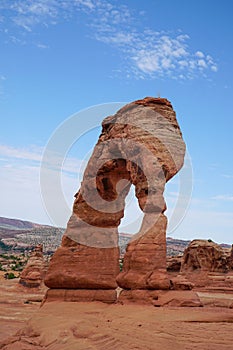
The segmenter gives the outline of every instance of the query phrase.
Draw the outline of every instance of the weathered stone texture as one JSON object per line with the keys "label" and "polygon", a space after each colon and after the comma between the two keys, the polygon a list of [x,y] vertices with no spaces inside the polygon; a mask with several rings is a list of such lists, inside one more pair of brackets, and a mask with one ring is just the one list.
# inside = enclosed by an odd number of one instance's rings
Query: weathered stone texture
{"label": "weathered stone texture", "polygon": [[47,266],[43,256],[43,249],[42,245],[38,245],[31,254],[29,259],[25,267],[20,276],[20,278],[19,283],[26,287],[34,288],[40,286],[45,276]]}
{"label": "weathered stone texture", "polygon": [[119,258],[119,251],[117,247],[109,248],[95,248],[78,244],[65,235],[63,238],[62,245],[51,259],[49,270],[46,277],[45,283],[49,288],[76,289],[115,289],[117,286],[115,277],[119,271],[118,256]]}
{"label": "weathered stone texture", "polygon": [[230,250],[224,249],[219,245],[214,242],[206,240],[193,240],[189,245],[184,252],[181,270],[182,272],[189,271],[199,271],[197,270],[205,271],[226,272],[231,269],[231,259]]}
{"label": "weathered stone texture", "polygon": [[[118,275],[117,280],[119,286],[125,289],[169,289],[170,285],[166,271],[166,232],[167,218],[162,214],[156,214],[158,215],[148,214],[144,216],[144,221],[142,224],[142,230],[140,233],[140,237],[134,240],[128,245],[124,259],[123,271]],[[143,230],[146,219],[148,220],[149,225]]]}
{"label": "weathered stone texture", "polygon": [[[126,105],[113,116],[105,118],[102,124],[102,132],[86,168],[80,190],[76,194],[72,214],[60,248],[56,251],[51,261],[45,283],[49,288],[108,289],[114,289],[117,283],[122,287],[128,289],[168,289],[170,285],[166,271],[166,232],[167,220],[163,213],[166,209],[166,205],[163,195],[165,184],[170,179],[179,171],[183,164],[185,151],[185,147],[180,129],[170,102],[166,99],[149,97]],[[123,271],[119,274],[118,226],[124,214],[125,199],[129,191],[131,185],[135,185],[135,192],[140,208],[145,213],[141,229],[137,236],[128,246],[124,261]]]}

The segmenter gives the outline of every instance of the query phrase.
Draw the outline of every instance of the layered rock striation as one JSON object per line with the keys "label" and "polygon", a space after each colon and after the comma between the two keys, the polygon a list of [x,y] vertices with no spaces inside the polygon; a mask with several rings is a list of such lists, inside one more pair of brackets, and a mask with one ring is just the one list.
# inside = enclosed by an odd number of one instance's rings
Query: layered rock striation
{"label": "layered rock striation", "polygon": [[[163,194],[166,182],[170,179],[179,171],[183,164],[185,151],[185,146],[175,113],[170,102],[166,99],[148,97],[129,104],[120,109],[115,115],[105,118],[102,124],[102,132],[86,168],[80,190],[75,196],[73,211],[61,244],[51,260],[45,282],[50,289],[76,289],[75,298],[79,301],[78,292],[83,296],[83,289],[91,291],[91,300],[93,300],[93,292],[102,290],[101,295],[106,291],[107,299],[112,301],[117,285],[126,290],[145,289],[143,290],[169,289],[170,285],[166,270],[166,234],[167,220],[164,214],[166,207]],[[127,248],[124,260],[123,271],[119,273],[118,227],[124,214],[125,200],[131,186],[135,186],[135,195],[144,214],[142,225],[139,231]]]}
{"label": "layered rock striation", "polygon": [[192,241],[189,245],[184,252],[182,264],[181,269],[182,272],[189,271],[189,272],[196,271],[223,272],[226,272],[232,269],[232,256],[233,250],[225,249],[216,243],[210,240],[202,240],[198,239]]}
{"label": "layered rock striation", "polygon": [[[181,259],[181,268],[179,273],[175,278],[171,278],[174,286],[178,289],[178,283],[186,279],[192,285],[197,289],[215,291],[221,291],[225,293],[227,291],[233,290],[233,274],[232,255],[233,249],[231,248],[224,247],[210,240],[205,240],[197,239],[190,242],[189,246],[185,249],[183,257]],[[184,283],[181,287],[182,289],[186,288]],[[167,271],[174,273],[173,269]]]}

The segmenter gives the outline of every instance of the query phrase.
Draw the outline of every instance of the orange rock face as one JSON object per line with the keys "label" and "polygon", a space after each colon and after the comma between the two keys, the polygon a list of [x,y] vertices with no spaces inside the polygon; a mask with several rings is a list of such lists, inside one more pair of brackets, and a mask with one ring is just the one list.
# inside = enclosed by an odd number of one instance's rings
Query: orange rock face
{"label": "orange rock face", "polygon": [[[48,287],[55,289],[97,289],[108,290],[115,289],[117,284],[126,289],[168,289],[170,285],[166,272],[166,232],[167,220],[163,213],[166,209],[163,193],[166,182],[170,179],[179,171],[183,164],[185,151],[185,145],[182,139],[182,135],[170,102],[166,99],[149,97],[126,105],[113,116],[105,118],[102,124],[102,132],[86,168],[80,190],[76,194],[73,209],[73,213],[68,223],[61,247],[56,251],[51,261],[45,282]],[[141,228],[135,239],[128,246],[124,261],[123,271],[119,273],[118,227],[124,214],[125,199],[132,184],[135,186],[135,192],[140,208],[145,214]]]}

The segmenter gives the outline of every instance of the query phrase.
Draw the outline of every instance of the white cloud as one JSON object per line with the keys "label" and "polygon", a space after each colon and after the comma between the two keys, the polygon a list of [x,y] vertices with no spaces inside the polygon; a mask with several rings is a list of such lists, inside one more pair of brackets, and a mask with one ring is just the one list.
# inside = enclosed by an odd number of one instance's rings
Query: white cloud
{"label": "white cloud", "polygon": [[43,149],[33,146],[32,145],[31,149],[21,148],[21,149],[6,145],[0,145],[0,155],[9,158],[15,158],[34,161],[41,161]]}
{"label": "white cloud", "polygon": [[[51,224],[45,210],[41,196],[41,189],[40,176],[41,164],[44,148],[33,146],[26,148],[17,148],[6,145],[0,145],[0,169],[1,195],[0,199],[1,215],[6,216],[27,219],[32,221]],[[50,174],[50,179],[56,178],[59,173],[61,181],[61,186],[64,197],[63,203],[57,203],[56,207],[67,207],[68,216],[71,211],[74,193],[76,193],[80,184],[81,172],[86,163],[73,157],[68,156],[64,160],[62,170],[52,166],[48,167]],[[54,187],[54,194],[53,201],[56,196],[56,185],[52,181],[50,186]],[[61,225],[65,226],[68,219],[66,215]],[[59,161],[55,159],[55,164]],[[61,159],[59,159],[60,164]]]}
{"label": "white cloud", "polygon": [[93,1],[89,0],[75,0],[74,3],[77,3],[75,4],[80,5],[86,7],[91,10],[95,9],[95,5]]}
{"label": "white cloud", "polygon": [[[40,176],[40,168],[39,164],[32,166],[28,163],[24,164],[13,163],[13,164],[1,168],[0,176],[1,188],[1,195],[0,200],[1,214],[2,216],[19,218],[46,224],[54,224],[50,219],[50,213],[47,214],[41,197]],[[78,190],[79,183],[76,178],[72,178],[65,173],[62,173],[62,189],[63,189],[65,205],[69,208],[71,213],[73,198],[74,193]],[[68,218],[67,216],[61,225],[65,227]],[[56,203],[57,208],[60,208],[61,203]],[[56,191],[54,191],[54,199],[56,202]]]}
{"label": "white cloud", "polygon": [[41,49],[48,49],[49,47],[49,46],[45,44],[37,43],[36,46]]}
{"label": "white cloud", "polygon": [[116,44],[120,46],[123,45],[130,44],[132,41],[134,39],[132,34],[130,33],[125,34],[127,33],[118,32],[108,36],[99,34],[96,34],[96,39],[105,43],[112,44]]}
{"label": "white cloud", "polygon": [[216,65],[212,65],[211,68],[212,71],[217,72],[218,71],[218,67]]}
{"label": "white cloud", "polygon": [[219,195],[212,197],[213,200],[228,201],[233,201],[233,195],[229,194],[222,194],[224,195]]}
{"label": "white cloud", "polygon": [[200,58],[204,58],[206,56],[202,53],[204,52],[198,51],[195,53],[196,56]]}
{"label": "white cloud", "polygon": [[[7,145],[0,145],[0,153],[1,159],[8,163],[8,167],[10,164],[14,164],[15,160],[19,160],[23,164],[32,164],[37,163],[38,168],[40,166],[43,156],[44,148],[36,146],[32,146],[27,148],[17,148]],[[67,157],[64,159],[60,158],[59,154],[54,154],[53,163],[49,165],[53,170],[58,171],[62,171],[68,173],[77,175],[81,170],[85,167],[86,161],[80,160],[73,157]],[[62,169],[58,168],[57,164],[62,164]]]}
{"label": "white cloud", "polygon": [[229,174],[222,174],[222,176],[229,179],[233,179],[233,175]]}
{"label": "white cloud", "polygon": [[186,34],[179,34],[161,31],[159,32],[149,28],[139,31],[134,26],[134,14],[129,11],[125,11],[118,5],[119,10],[125,15],[117,18],[116,26],[110,12],[106,11],[104,15],[102,11],[107,2],[102,2],[102,7],[95,9],[99,14],[91,25],[95,30],[95,38],[100,41],[111,45],[120,51],[126,62],[128,70],[133,72],[138,78],[152,78],[158,76],[168,76],[172,78],[189,79],[197,76],[204,75],[204,71],[217,71],[217,66],[210,54],[205,56],[203,52],[199,50],[193,53],[188,44],[190,37]]}
{"label": "white cloud", "polygon": [[[2,11],[3,25],[6,19],[6,11],[8,17],[14,25],[27,32],[33,31],[36,26],[47,26],[59,24],[62,21],[71,19],[78,12],[82,12],[88,17],[86,21],[90,31],[90,36],[101,42],[110,45],[119,51],[122,60],[125,60],[125,69],[129,76],[134,76],[141,79],[159,76],[180,79],[189,79],[201,75],[205,76],[206,72],[217,72],[218,68],[214,60],[209,54],[205,55],[201,50],[192,51],[188,44],[190,38],[187,34],[183,34],[172,32],[157,31],[151,28],[137,29],[134,24],[136,19],[140,18],[139,14],[125,5],[117,4],[117,5],[110,1],[102,0],[82,0],[66,1],[44,0],[16,0],[12,3],[4,0],[0,5]],[[18,31],[16,35],[9,35],[14,42],[24,43],[25,34],[20,39]],[[38,48],[46,48],[46,45],[38,43]]]}
{"label": "white cloud", "polygon": [[138,55],[132,58],[135,60],[137,66],[143,73],[147,73],[149,74],[155,72],[159,72],[161,69],[159,62],[159,57],[154,53],[153,55],[152,53],[148,54],[143,51],[142,52],[138,52]]}
{"label": "white cloud", "polygon": [[179,63],[178,64],[182,67],[184,67],[184,68],[188,66],[190,64],[185,60],[181,60],[177,62]]}
{"label": "white cloud", "polygon": [[198,66],[202,68],[207,68],[207,64],[205,60],[203,59],[199,59],[197,62]]}

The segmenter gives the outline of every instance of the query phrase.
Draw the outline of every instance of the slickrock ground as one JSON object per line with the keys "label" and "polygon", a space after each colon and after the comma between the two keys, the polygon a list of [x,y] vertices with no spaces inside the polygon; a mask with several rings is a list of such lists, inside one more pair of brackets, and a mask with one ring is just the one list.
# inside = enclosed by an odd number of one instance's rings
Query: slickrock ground
{"label": "slickrock ground", "polygon": [[[226,308],[210,308],[206,307],[190,308],[175,308],[167,307],[159,308],[151,306],[135,305],[109,305],[97,302],[91,303],[51,302],[46,303],[39,309],[39,303],[35,301],[40,299],[42,295],[42,290],[29,289],[18,285],[18,280],[5,281],[1,279],[0,294],[0,349],[7,350],[35,350],[39,349],[56,350],[131,350],[135,349],[142,350],[232,350],[233,338],[233,310]],[[24,304],[28,300],[35,300],[30,304]],[[222,292],[222,299],[227,296]]]}
{"label": "slickrock ground", "polygon": [[5,339],[14,334],[18,330],[24,326],[24,324],[39,308],[45,292],[46,288],[44,287],[34,289],[33,287],[29,289],[24,287],[19,284],[19,279],[7,280],[3,279],[4,272],[1,272],[0,277],[0,342]]}

